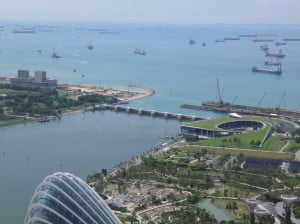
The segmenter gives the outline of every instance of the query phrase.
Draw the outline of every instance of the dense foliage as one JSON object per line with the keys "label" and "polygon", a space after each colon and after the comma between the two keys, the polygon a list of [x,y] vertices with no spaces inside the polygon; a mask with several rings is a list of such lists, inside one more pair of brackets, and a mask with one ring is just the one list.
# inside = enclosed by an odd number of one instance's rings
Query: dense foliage
{"label": "dense foliage", "polygon": [[4,105],[12,109],[14,113],[19,114],[24,114],[28,113],[31,115],[56,115],[63,109],[79,106],[87,104],[108,103],[113,103],[117,102],[117,99],[112,97],[94,94],[78,96],[78,100],[71,99],[64,96],[60,96],[57,90],[53,88],[49,88],[31,84],[26,85],[22,84],[6,84],[4,85],[0,85],[0,89],[7,89],[12,91],[7,94],[8,96],[5,98]]}
{"label": "dense foliage", "polygon": [[186,209],[182,209],[178,211],[167,212],[162,214],[162,223],[169,224],[192,224],[190,223],[197,224],[217,224],[218,222],[214,217],[203,209],[196,207],[192,206]]}

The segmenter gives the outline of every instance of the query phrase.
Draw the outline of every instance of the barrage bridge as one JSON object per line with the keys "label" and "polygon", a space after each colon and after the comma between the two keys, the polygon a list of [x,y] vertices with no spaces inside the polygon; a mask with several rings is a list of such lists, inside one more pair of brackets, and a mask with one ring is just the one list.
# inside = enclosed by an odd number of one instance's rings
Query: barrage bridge
{"label": "barrage bridge", "polygon": [[121,112],[131,114],[137,114],[141,116],[145,116],[156,117],[160,118],[177,120],[182,121],[194,121],[203,120],[205,119],[197,116],[195,116],[182,114],[178,114],[169,112],[162,112],[154,110],[150,110],[139,108],[139,109],[131,107],[126,107],[117,105],[105,104],[100,104],[102,105],[97,105],[95,109],[98,110],[108,110],[117,112]]}

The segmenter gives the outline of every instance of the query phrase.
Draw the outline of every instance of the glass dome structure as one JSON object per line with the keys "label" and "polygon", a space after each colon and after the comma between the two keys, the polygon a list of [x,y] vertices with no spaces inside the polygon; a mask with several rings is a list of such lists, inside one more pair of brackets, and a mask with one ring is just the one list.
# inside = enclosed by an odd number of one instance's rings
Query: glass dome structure
{"label": "glass dome structure", "polygon": [[30,202],[24,223],[27,224],[92,224],[121,224],[119,220],[103,199],[88,185],[81,179],[69,173],[58,172],[46,177],[43,181],[37,188]]}

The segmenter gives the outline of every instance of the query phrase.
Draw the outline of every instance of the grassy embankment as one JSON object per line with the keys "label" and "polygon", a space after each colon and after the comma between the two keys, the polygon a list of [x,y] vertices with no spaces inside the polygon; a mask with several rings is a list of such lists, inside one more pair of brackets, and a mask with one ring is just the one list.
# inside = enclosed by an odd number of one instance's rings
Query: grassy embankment
{"label": "grassy embankment", "polygon": [[219,147],[212,147],[192,145],[187,145],[185,146],[178,147],[175,149],[179,150],[195,152],[200,151],[198,152],[205,151],[215,154],[222,154],[220,155],[226,154],[234,156],[238,156],[242,154],[246,157],[266,158],[275,159],[290,160],[294,159],[295,155],[293,153],[283,152],[285,153],[280,153],[269,151],[264,151],[245,149],[246,150],[229,148],[223,147],[225,148]]}
{"label": "grassy embankment", "polygon": [[[264,139],[270,131],[271,127],[270,121],[273,123],[277,123],[282,122],[282,120],[274,118],[271,119],[263,117],[247,116],[242,119],[247,120],[259,121],[264,123],[264,127],[259,130],[254,130],[243,134],[232,136],[217,138],[209,140],[200,141],[196,143],[196,145],[228,148],[247,149],[252,149],[266,151],[278,151],[282,149],[282,147],[288,142],[282,136],[278,135],[273,135],[267,138],[265,142],[260,146],[260,144]],[[188,124],[188,126],[194,127],[198,127],[207,129],[212,130],[220,130],[217,125],[226,122],[236,121],[240,119],[235,119],[227,117],[223,117],[225,118],[220,118],[211,120],[207,120]]]}

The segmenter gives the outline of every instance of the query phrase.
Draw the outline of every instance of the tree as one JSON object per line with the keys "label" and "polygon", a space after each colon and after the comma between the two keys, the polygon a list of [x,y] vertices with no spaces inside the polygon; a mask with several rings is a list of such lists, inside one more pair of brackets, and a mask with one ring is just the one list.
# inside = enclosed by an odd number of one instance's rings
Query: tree
{"label": "tree", "polygon": [[103,175],[103,176],[107,176],[107,169],[102,169],[101,172]]}

